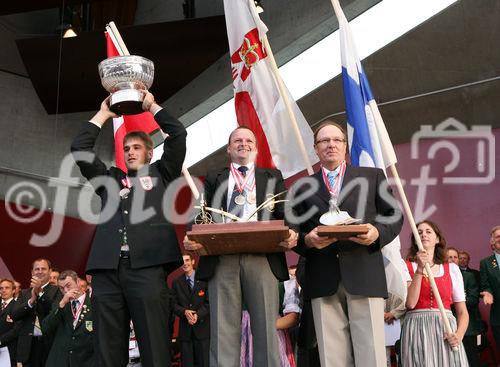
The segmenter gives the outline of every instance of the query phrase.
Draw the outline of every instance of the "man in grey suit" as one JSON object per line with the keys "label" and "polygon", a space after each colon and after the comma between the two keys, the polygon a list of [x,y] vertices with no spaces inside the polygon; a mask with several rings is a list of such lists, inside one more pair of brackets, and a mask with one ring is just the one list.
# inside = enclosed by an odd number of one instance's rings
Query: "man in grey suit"
{"label": "man in grey suit", "polygon": [[[253,364],[257,366],[280,367],[275,321],[278,316],[278,281],[288,280],[288,271],[284,252],[272,254],[240,254],[217,256],[201,256],[196,274],[197,279],[208,280],[211,325],[210,356],[210,366],[225,367],[236,367],[240,365],[240,350],[242,298],[249,312],[253,339]],[[280,170],[256,168],[254,162],[257,151],[257,142],[254,134],[248,127],[240,126],[230,134],[227,150],[232,165],[218,172],[210,172],[205,179],[205,199],[210,207],[219,208],[236,213],[241,217],[248,217],[254,209],[266,200],[266,195],[274,195],[286,190]],[[278,202],[270,214],[266,209],[251,217],[251,221],[262,220],[265,214],[269,214],[270,219],[284,219],[284,206]],[[296,245],[297,233],[291,229],[288,239],[280,244],[289,249]],[[200,249],[203,245],[194,242],[185,237],[184,244],[186,249],[190,251]],[[217,200],[217,196],[222,196],[222,200]]]}
{"label": "man in grey suit", "polygon": [[[314,136],[314,148],[321,164],[320,170],[308,179],[317,186],[317,190],[296,205],[295,210],[299,216],[314,210],[313,215],[301,223],[299,240],[295,251],[306,257],[304,297],[311,301],[321,363],[322,367],[373,366],[381,367],[386,366],[384,339],[384,298],[388,296],[381,248],[392,241],[400,232],[403,220],[401,213],[386,183],[384,172],[377,168],[355,167],[346,164],[347,142],[345,132],[341,126],[331,121],[324,121],[316,130]],[[330,200],[334,200],[341,211],[346,211],[353,217],[362,219],[368,228],[368,233],[345,239],[318,236],[319,217],[329,210]],[[298,196],[309,185],[297,189]]]}

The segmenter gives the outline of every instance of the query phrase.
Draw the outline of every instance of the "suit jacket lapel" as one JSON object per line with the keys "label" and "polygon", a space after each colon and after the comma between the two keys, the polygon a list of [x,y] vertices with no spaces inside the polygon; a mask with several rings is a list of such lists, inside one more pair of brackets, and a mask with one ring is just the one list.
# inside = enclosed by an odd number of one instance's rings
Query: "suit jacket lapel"
{"label": "suit jacket lapel", "polygon": [[354,173],[350,165],[347,165],[339,195],[339,199],[338,206],[341,207],[346,201],[349,197],[353,197],[355,199],[352,195],[343,195],[344,188],[354,179],[357,177],[357,176],[355,172]]}
{"label": "suit jacket lapel", "polygon": [[[5,314],[9,314],[11,311],[14,300],[12,299],[9,303],[5,308],[4,310],[0,312],[0,317],[1,319],[4,315]],[[2,301],[0,298],[0,305]]]}
{"label": "suit jacket lapel", "polygon": [[[223,190],[222,201],[221,205],[222,205],[222,210],[227,211],[227,200],[228,184],[230,171],[228,167],[227,167],[222,171],[221,171],[216,180],[216,190]],[[220,208],[216,208],[214,209],[218,209]]]}
{"label": "suit jacket lapel", "polygon": [[496,258],[495,254],[494,254],[490,256],[488,263],[490,267],[491,267],[493,272],[499,277],[500,277],[499,265],[496,259]]}
{"label": "suit jacket lapel", "polygon": [[[266,199],[265,195],[266,195],[267,178],[263,171],[259,168],[255,168],[255,172],[256,192],[256,207],[257,207],[263,203]],[[258,216],[259,220],[261,215],[262,211],[259,211]]]}
{"label": "suit jacket lapel", "polygon": [[[76,330],[86,318],[86,314],[89,310],[91,305],[90,300],[88,293],[86,293],[86,296],[84,300],[84,305],[83,305],[79,315],[78,314],[78,319],[76,325],[74,329]],[[73,315],[71,309],[71,303],[70,305],[69,311],[70,315],[72,321],[73,319]]]}
{"label": "suit jacket lapel", "polygon": [[[184,281],[182,282],[182,286],[185,293],[188,297],[188,299],[191,295],[192,291],[189,287],[188,281],[185,275],[184,276]],[[195,285],[195,283],[193,286],[193,290]],[[195,282],[196,284],[196,281]]]}
{"label": "suit jacket lapel", "polygon": [[329,207],[330,194],[324,182],[322,169],[320,166],[320,170],[311,176],[312,177],[317,180],[319,184],[319,188],[317,194],[317,196],[321,198],[328,206]]}
{"label": "suit jacket lapel", "polygon": [[199,281],[197,280],[195,280],[192,291],[192,294],[196,294],[198,292],[199,288]]}

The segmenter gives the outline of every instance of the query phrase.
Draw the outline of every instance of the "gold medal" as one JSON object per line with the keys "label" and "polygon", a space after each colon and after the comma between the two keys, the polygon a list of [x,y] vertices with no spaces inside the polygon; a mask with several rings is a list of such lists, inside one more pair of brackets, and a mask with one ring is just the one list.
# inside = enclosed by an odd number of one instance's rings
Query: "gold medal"
{"label": "gold medal", "polygon": [[235,197],[234,202],[238,205],[243,205],[245,202],[245,196],[241,194],[239,194],[239,195]]}
{"label": "gold medal", "polygon": [[252,193],[248,195],[246,199],[248,203],[252,205],[256,203],[256,198],[255,194]]}

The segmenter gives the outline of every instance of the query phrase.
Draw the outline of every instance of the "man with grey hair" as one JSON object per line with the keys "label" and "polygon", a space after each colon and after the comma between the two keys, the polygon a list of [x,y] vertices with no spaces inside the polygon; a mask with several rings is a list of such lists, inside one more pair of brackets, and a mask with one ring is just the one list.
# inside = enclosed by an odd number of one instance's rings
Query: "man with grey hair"
{"label": "man with grey hair", "polygon": [[480,265],[481,292],[480,294],[483,298],[483,302],[487,305],[491,305],[490,314],[490,323],[497,347],[500,348],[500,264],[500,224],[492,228],[490,232],[490,245],[493,250],[493,254],[485,259],[481,260]]}
{"label": "man with grey hair", "polygon": [[[403,221],[401,213],[386,183],[386,177],[381,169],[349,166],[346,161],[347,147],[347,137],[343,128],[335,122],[327,120],[320,124],[314,134],[314,148],[321,164],[319,171],[310,177],[310,184],[315,183],[318,189],[297,204],[296,211],[299,215],[304,215],[314,208],[314,214],[301,223],[299,241],[295,250],[307,259],[305,267],[305,298],[311,301],[321,363],[322,367],[365,366],[386,367],[386,358],[384,340],[384,300],[388,295],[381,248],[389,243],[399,234]],[[330,203],[334,203],[342,211],[348,212],[352,218],[361,218],[368,232],[347,238],[322,237],[318,232],[321,215],[330,211]],[[297,189],[298,196],[305,190],[305,185]]]}

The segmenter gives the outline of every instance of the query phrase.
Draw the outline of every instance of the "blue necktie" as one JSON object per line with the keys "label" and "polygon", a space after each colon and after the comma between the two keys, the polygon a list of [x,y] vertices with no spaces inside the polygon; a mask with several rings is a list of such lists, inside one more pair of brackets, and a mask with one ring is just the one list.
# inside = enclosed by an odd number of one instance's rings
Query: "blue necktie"
{"label": "blue necktie", "polygon": [[190,290],[194,289],[193,288],[193,283],[191,278],[187,278],[187,282]]}
{"label": "blue necktie", "polygon": [[330,186],[330,190],[334,191],[333,190],[338,176],[338,171],[334,170],[336,171],[330,171],[327,175]]}

